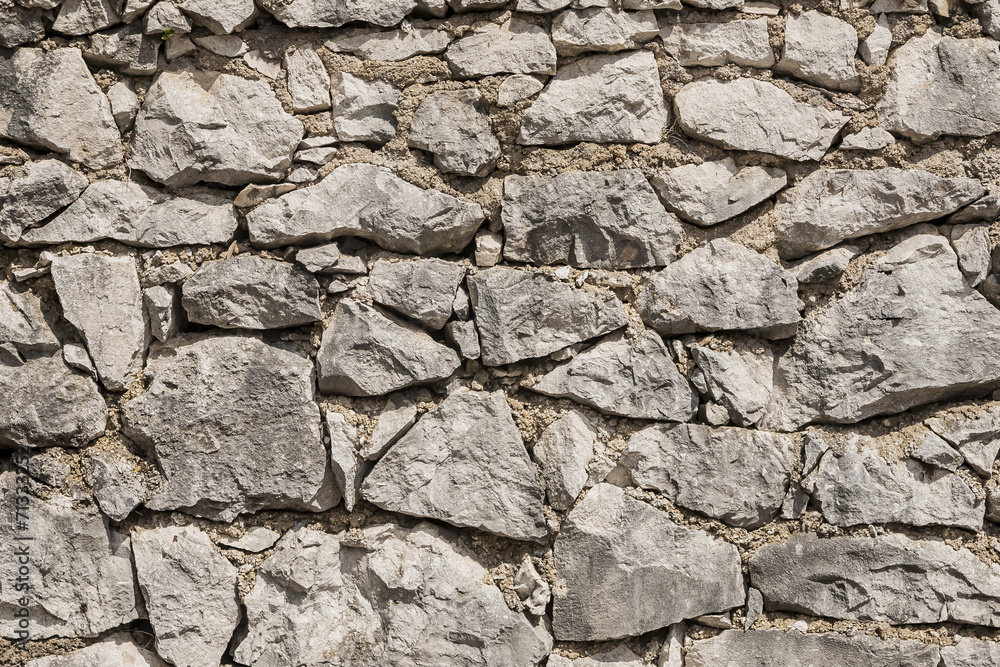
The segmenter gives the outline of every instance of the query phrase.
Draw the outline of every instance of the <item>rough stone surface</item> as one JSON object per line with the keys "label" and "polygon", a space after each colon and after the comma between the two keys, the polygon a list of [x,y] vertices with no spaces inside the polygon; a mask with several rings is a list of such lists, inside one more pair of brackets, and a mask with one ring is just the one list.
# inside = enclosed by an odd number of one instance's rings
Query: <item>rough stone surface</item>
{"label": "rough stone surface", "polygon": [[878,150],[896,143],[896,141],[892,134],[881,128],[871,127],[866,127],[855,133],[844,136],[839,148],[843,150]]}
{"label": "rough stone surface", "polygon": [[382,144],[390,140],[395,135],[396,125],[394,113],[398,107],[399,89],[383,81],[367,81],[346,72],[337,72],[330,78],[333,91],[333,108],[334,128],[340,141],[358,141]]}
{"label": "rough stone surface", "polygon": [[27,662],[27,667],[168,667],[166,663],[155,654],[135,644],[128,634],[118,634],[86,647],[62,655],[39,658]]}
{"label": "rough stone surface", "polygon": [[963,637],[954,646],[945,646],[940,649],[944,667],[987,667],[1000,662],[1000,643],[989,641],[984,641]]}
{"label": "rough stone surface", "polygon": [[705,377],[705,393],[714,401],[727,409],[732,422],[740,426],[749,427],[760,421],[769,406],[773,387],[773,371],[774,355],[769,347],[759,345],[746,349],[737,349],[727,352],[720,352],[707,347],[697,346],[691,348],[693,358]]}
{"label": "rough stone surface", "polygon": [[830,250],[825,251],[804,259],[790,266],[789,270],[796,278],[800,284],[809,284],[823,282],[839,277],[846,271],[851,261],[861,252],[857,246],[841,246]]}
{"label": "rough stone surface", "polygon": [[982,283],[990,272],[991,264],[991,245],[987,225],[956,225],[952,227],[950,238],[954,249],[958,257],[959,266],[969,283],[974,287]]}
{"label": "rough stone surface", "polygon": [[84,51],[85,59],[95,64],[114,69],[126,75],[147,76],[156,72],[159,48],[163,40],[155,36],[145,34],[141,25],[138,22],[94,35],[90,38],[90,47]]}
{"label": "rough stone surface", "polygon": [[418,55],[436,54],[444,51],[453,39],[446,31],[421,28],[405,29],[381,32],[370,32],[354,35],[336,36],[326,42],[325,47],[336,52],[349,52],[368,60],[395,62],[405,60]]}
{"label": "rough stone surface", "polygon": [[587,467],[594,455],[597,433],[587,418],[580,411],[572,410],[559,418],[545,430],[532,450],[534,457],[539,463],[546,486],[547,497],[552,507],[557,510],[565,510],[569,509],[585,486],[588,479]]}
{"label": "rough stone surface", "polygon": [[422,259],[410,262],[396,262],[378,261],[372,266],[368,285],[376,301],[391,308],[433,330],[442,329],[451,316],[453,303],[459,286],[465,275],[465,266],[439,259]]}
{"label": "rough stone surface", "polygon": [[182,325],[182,317],[180,294],[176,287],[158,285],[146,289],[143,294],[143,299],[150,325],[152,335],[161,342],[165,342],[171,337],[179,333]]}
{"label": "rough stone surface", "polygon": [[958,449],[972,468],[983,477],[989,477],[1000,447],[1000,408],[995,405],[988,405],[983,409],[967,415],[957,414],[947,414],[927,420],[927,426],[949,443]]}
{"label": "rough stone surface", "polygon": [[665,50],[676,58],[680,65],[705,67],[726,65],[730,63],[743,66],[766,68],[774,65],[775,57],[769,42],[766,18],[743,21],[739,20],[725,23],[685,23],[665,26],[660,34]]}
{"label": "rough stone surface", "polygon": [[784,48],[781,59],[776,66],[777,70],[830,89],[853,92],[860,89],[860,79],[854,62],[858,47],[858,36],[854,26],[844,21],[814,10],[790,15],[786,21]]}
{"label": "rough stone surface", "polygon": [[329,109],[331,105],[330,89],[331,85],[330,77],[322,61],[316,51],[311,48],[299,48],[286,54],[284,63],[287,74],[287,84],[293,110],[297,113],[309,113]]}
{"label": "rough stone surface", "polygon": [[338,27],[350,22],[360,21],[386,27],[395,25],[417,5],[416,0],[384,0],[380,2],[352,2],[346,3],[339,0],[261,0],[260,5],[282,23],[291,28],[323,28]]}
{"label": "rough stone surface", "polygon": [[94,496],[102,513],[108,516],[111,520],[120,522],[127,518],[132,511],[141,504],[145,494],[142,478],[136,472],[134,463],[103,452],[99,452],[90,457],[89,482],[94,490]]}
{"label": "rough stone surface", "polygon": [[11,344],[20,352],[35,351],[51,352],[59,349],[59,343],[51,329],[43,313],[40,298],[26,287],[5,281],[0,281],[0,345]]}
{"label": "rough stone surface", "polygon": [[62,208],[74,202],[87,186],[87,178],[56,159],[31,163],[26,174],[11,181],[5,192],[0,187],[0,242],[12,243],[18,241],[24,231],[34,226]]}
{"label": "rough stone surface", "polygon": [[507,77],[500,86],[497,93],[498,97],[497,105],[501,107],[509,107],[513,106],[518,102],[532,97],[543,89],[544,85],[532,76],[521,74]]}
{"label": "rough stone surface", "polygon": [[559,56],[572,56],[591,51],[604,52],[614,52],[636,48],[657,36],[659,28],[655,14],[651,11],[635,12],[620,11],[612,8],[570,9],[556,16],[552,24],[552,39]]}
{"label": "rough stone surface", "polygon": [[476,28],[472,33],[452,43],[445,52],[445,58],[456,76],[460,78],[471,78],[503,73],[518,74],[554,74],[556,69],[556,51],[546,31],[538,26],[520,19],[514,18],[501,25],[490,23]]}
{"label": "rough stone surface", "polygon": [[493,169],[500,154],[500,145],[491,128],[488,116],[482,110],[482,95],[474,89],[451,91],[437,91],[428,95],[416,110],[408,139],[408,146],[431,152],[438,170],[466,176],[483,176]]}

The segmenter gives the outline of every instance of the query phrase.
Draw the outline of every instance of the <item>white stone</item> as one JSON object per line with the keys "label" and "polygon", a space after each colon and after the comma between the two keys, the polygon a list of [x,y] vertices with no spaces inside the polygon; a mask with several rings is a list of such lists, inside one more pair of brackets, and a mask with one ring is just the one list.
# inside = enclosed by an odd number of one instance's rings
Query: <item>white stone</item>
{"label": "white stone", "polygon": [[774,65],[775,57],[769,42],[766,18],[715,23],[669,24],[662,30],[661,35],[665,50],[676,58],[681,66],[719,66],[731,63],[745,66],[768,68]]}

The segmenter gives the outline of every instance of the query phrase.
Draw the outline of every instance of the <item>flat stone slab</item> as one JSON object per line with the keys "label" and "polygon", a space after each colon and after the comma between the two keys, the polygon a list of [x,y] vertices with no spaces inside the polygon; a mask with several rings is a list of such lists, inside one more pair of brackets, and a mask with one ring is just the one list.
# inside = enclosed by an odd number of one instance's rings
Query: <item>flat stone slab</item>
{"label": "flat stone slab", "polygon": [[436,330],[443,328],[450,318],[458,289],[465,276],[466,268],[459,263],[433,258],[404,262],[391,262],[382,260],[375,262],[370,271],[368,286],[375,300],[418,322],[429,329]]}
{"label": "flat stone slab", "polygon": [[659,27],[655,14],[650,10],[635,12],[622,11],[609,7],[593,7],[582,9],[570,9],[561,13],[552,20],[552,39],[559,56],[573,56],[588,52],[615,52],[637,48],[656,37],[659,32]]}
{"label": "flat stone slab", "polygon": [[814,84],[833,90],[856,92],[860,89],[860,78],[855,65],[855,59],[858,49],[858,33],[850,23],[814,10],[798,14],[790,13],[786,19],[783,54],[774,70],[786,73]]}
{"label": "flat stone slab", "polygon": [[556,70],[556,50],[548,34],[544,28],[520,19],[514,18],[501,25],[487,23],[477,26],[469,33],[451,44],[444,55],[455,76],[459,78],[475,78],[503,73],[516,74],[554,74]]}
{"label": "flat stone slab", "polygon": [[27,164],[27,173],[11,179],[10,183],[0,183],[0,242],[11,244],[18,241],[24,231],[41,222],[60,209],[73,203],[89,184],[86,177],[59,160],[42,160]]}
{"label": "flat stone slab", "polygon": [[0,279],[0,345],[11,344],[21,352],[32,351],[52,352],[59,349],[60,344],[52,330],[42,310],[40,298],[26,286]]}
{"label": "flat stone slab", "polygon": [[990,667],[1000,662],[1000,643],[963,637],[954,645],[941,647],[941,657],[944,667]]}
{"label": "flat stone slab", "polygon": [[432,153],[435,165],[440,171],[467,176],[484,176],[492,170],[501,154],[499,142],[492,131],[489,116],[485,113],[482,95],[475,89],[433,91],[419,105],[414,115],[408,140],[408,146]]}
{"label": "flat stone slab", "polygon": [[89,667],[93,666],[112,667],[168,667],[168,665],[154,653],[136,645],[128,633],[121,633],[89,646],[60,655],[38,658],[27,663],[27,667]]}
{"label": "flat stone slab", "polygon": [[335,52],[350,52],[357,56],[369,60],[393,62],[406,60],[415,56],[442,53],[454,39],[444,30],[421,28],[404,29],[399,30],[335,36],[325,42],[325,48]]}
{"label": "flat stone slab", "polygon": [[766,18],[749,20],[737,20],[724,23],[686,23],[666,25],[660,34],[666,52],[675,57],[681,66],[713,67],[731,63],[737,65],[762,68],[769,68],[775,64],[775,55],[770,45]]}
{"label": "flat stone slab", "polygon": [[926,425],[935,433],[959,450],[972,469],[983,477],[991,477],[992,468],[1000,449],[1000,405],[988,404],[979,410],[940,415],[926,420]]}
{"label": "flat stone slab", "polygon": [[279,21],[290,28],[323,28],[338,27],[350,22],[360,21],[386,27],[397,25],[417,4],[416,0],[386,0],[370,3],[344,3],[339,0],[292,0],[288,2],[280,0],[262,0],[260,4]]}

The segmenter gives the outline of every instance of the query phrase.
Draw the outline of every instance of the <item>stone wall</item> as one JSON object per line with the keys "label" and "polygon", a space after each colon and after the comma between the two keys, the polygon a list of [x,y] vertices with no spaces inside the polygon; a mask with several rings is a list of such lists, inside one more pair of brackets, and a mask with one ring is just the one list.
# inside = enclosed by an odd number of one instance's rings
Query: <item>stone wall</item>
{"label": "stone wall", "polygon": [[139,665],[297,667],[324,665],[717,667],[810,666],[974,667],[1000,664],[1000,393],[1000,225],[1000,5],[997,0],[828,0],[778,4],[746,0],[252,0],[0,0],[0,642],[0,664],[46,667]]}

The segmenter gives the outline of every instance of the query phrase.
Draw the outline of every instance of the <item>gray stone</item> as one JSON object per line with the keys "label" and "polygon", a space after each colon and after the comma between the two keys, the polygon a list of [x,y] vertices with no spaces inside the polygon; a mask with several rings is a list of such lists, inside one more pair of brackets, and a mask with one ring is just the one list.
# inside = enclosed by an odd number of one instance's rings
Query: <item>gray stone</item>
{"label": "gray stone", "polygon": [[360,498],[360,487],[364,475],[367,471],[355,450],[355,442],[357,438],[357,430],[349,424],[343,414],[328,411],[325,419],[330,442],[330,454],[331,464],[335,480],[343,498],[345,508],[348,512],[352,511]]}
{"label": "gray stone", "polygon": [[228,34],[241,31],[252,23],[258,14],[253,0],[182,0],[179,4],[180,9],[194,20],[195,24],[207,28],[217,34]]}
{"label": "gray stone", "polygon": [[656,667],[684,667],[685,624],[682,621],[669,626],[667,630],[666,638],[662,647],[656,663]]}
{"label": "gray stone", "polygon": [[447,0],[448,4],[458,13],[474,11],[487,11],[501,8],[505,5],[507,0]]}
{"label": "gray stone", "polygon": [[[471,241],[484,218],[481,206],[462,201],[433,189],[424,190],[397,177],[388,169],[366,164],[348,164],[337,168],[316,185],[289,193],[252,211],[247,216],[251,242],[260,247],[271,248],[294,243],[324,242],[340,236],[356,236],[372,240],[388,250],[418,254],[439,254],[462,251]],[[328,206],[329,201],[338,201],[338,207]]]}
{"label": "gray stone", "polygon": [[383,32],[366,32],[333,37],[325,43],[326,48],[334,52],[349,52],[359,57],[370,60],[394,62],[406,60],[415,56],[443,53],[453,39],[447,31],[424,28],[408,28],[404,25],[403,29]]}
{"label": "gray stone", "polygon": [[455,392],[433,411],[426,414],[377,463],[362,485],[362,495],[368,502],[388,510],[410,515],[436,519],[461,527],[471,527],[514,539],[541,541],[548,535],[542,504],[543,493],[503,393]]}
{"label": "gray stone", "polygon": [[168,667],[168,664],[153,653],[136,645],[128,633],[113,635],[102,641],[80,649],[63,654],[38,658],[28,662],[26,667]]}
{"label": "gray stone", "polygon": [[723,23],[668,24],[661,33],[665,51],[674,56],[681,66],[691,66],[708,67],[725,65],[730,63],[743,66],[769,68],[775,64],[775,57],[769,41],[766,19],[738,20]]}
{"label": "gray stone", "polygon": [[610,650],[592,654],[585,657],[571,659],[555,654],[550,655],[545,667],[646,667],[646,663],[625,646],[619,646]]}
{"label": "gray stone", "polygon": [[104,451],[92,453],[89,459],[88,482],[93,487],[94,497],[102,513],[114,521],[121,522],[143,501],[146,493],[142,477],[136,470],[136,464],[127,458]]}
{"label": "gray stone", "polygon": [[955,471],[964,463],[964,457],[944,440],[935,434],[928,431],[920,436],[911,454],[912,458],[944,470]]}
{"label": "gray stone", "polygon": [[754,166],[740,167],[729,157],[719,161],[704,162],[700,165],[687,165],[656,173],[651,182],[666,206],[687,221],[702,226],[710,226],[732,218],[746,211],[772,196],[787,185],[787,174],[779,168]]}
{"label": "gray stone", "polygon": [[375,460],[382,457],[389,447],[396,443],[416,422],[418,411],[415,404],[403,394],[395,394],[387,399],[369,439],[360,449],[360,455],[369,460]]}
{"label": "gray stone", "polygon": [[143,299],[150,325],[152,335],[161,342],[165,342],[171,337],[179,333],[182,325],[182,309],[179,289],[174,286],[161,286],[157,285],[146,289],[143,295]]}
{"label": "gray stone", "polygon": [[957,266],[957,258],[944,237],[922,233],[892,248],[883,258],[864,271],[857,286],[813,318],[776,362],[774,401],[760,426],[779,430],[794,429],[812,421],[853,423],[875,415],[894,414],[921,404],[942,400],[974,389],[1000,386],[1000,360],[991,352],[1000,342],[995,332],[1000,330],[1000,313],[968,285]]}
{"label": "gray stone", "polygon": [[800,284],[810,284],[828,281],[841,276],[847,269],[851,260],[861,253],[861,249],[857,246],[847,245],[825,251],[804,259],[789,266],[788,270],[794,275]]}
{"label": "gray stone", "polygon": [[466,280],[482,346],[482,362],[488,366],[497,366],[547,355],[568,346],[606,334],[624,326],[627,322],[620,300],[610,294],[574,288],[568,284],[551,280],[546,276],[500,267],[480,271]]}
{"label": "gray stone", "polygon": [[465,267],[460,264],[439,259],[422,259],[409,262],[390,262],[382,260],[375,262],[370,272],[368,286],[376,301],[391,308],[433,330],[442,329],[449,319],[457,290],[465,275]]}
{"label": "gray stone", "polygon": [[247,45],[240,37],[233,35],[207,35],[209,36],[193,37],[192,40],[194,44],[215,54],[227,58],[237,58],[247,53],[249,49]]}
{"label": "gray stone", "polygon": [[744,0],[688,0],[685,4],[696,7],[715,10],[736,9],[741,9],[744,4]]}
{"label": "gray stone", "polygon": [[515,591],[529,613],[535,616],[544,616],[548,603],[551,599],[551,590],[549,585],[536,570],[529,556],[525,556],[515,576],[513,586]]}
{"label": "gray stone", "polygon": [[189,34],[193,28],[193,23],[176,5],[165,2],[158,2],[150,8],[143,17],[142,24],[137,23],[133,25],[143,25],[146,34],[155,35],[160,35],[163,42],[162,36],[165,32],[168,36],[167,40],[173,34]]}
{"label": "gray stone", "polygon": [[839,147],[843,150],[878,150],[896,143],[896,141],[892,134],[881,128],[873,127],[866,127],[855,133],[844,136]]}
{"label": "gray stone", "polygon": [[345,299],[339,302],[330,323],[326,327],[317,359],[320,390],[324,393],[354,396],[378,396],[418,384],[424,384],[445,379],[461,366],[458,356],[452,349],[435,341],[422,330],[401,320],[362,303]]}
{"label": "gray stone", "polygon": [[1,0],[0,5],[0,47],[7,48],[14,48],[45,38],[45,28],[43,22],[43,12],[38,8],[29,8],[15,4],[14,0]]}
{"label": "gray stone", "polygon": [[416,0],[383,0],[379,2],[355,2],[345,3],[339,0],[261,0],[260,5],[282,23],[291,28],[313,27],[318,28],[338,27],[348,22],[361,21],[384,27],[395,26],[417,5]]}
{"label": "gray stone", "polygon": [[659,335],[647,329],[639,334],[629,338],[622,332],[613,334],[592,348],[547,374],[530,389],[546,395],[569,398],[605,413],[633,418],[688,422],[697,410],[698,398],[686,379],[682,376]]}
{"label": "gray stone", "polygon": [[135,260],[129,256],[111,256],[95,253],[83,253],[77,255],[57,257],[52,262],[51,271],[64,316],[82,334],[102,384],[111,391],[125,391],[140,370],[149,338],[149,332]]}
{"label": "gray stone", "polygon": [[475,78],[503,73],[518,74],[554,74],[556,70],[556,51],[545,29],[518,18],[513,18],[503,24],[484,23],[477,26],[468,34],[450,45],[444,55],[455,76],[461,78]]}
{"label": "gray stone", "polygon": [[244,254],[229,259],[206,262],[184,283],[182,304],[190,322],[229,328],[270,329],[297,326],[322,320],[319,299],[320,287],[315,277],[295,265]]}
{"label": "gray stone", "polygon": [[137,577],[155,636],[157,653],[178,667],[214,667],[220,663],[241,616],[237,592],[237,570],[215,547],[205,532],[194,526],[170,526],[136,532],[132,538]]}
{"label": "gray stone", "polygon": [[12,243],[18,241],[23,231],[33,226],[74,201],[87,186],[87,178],[56,159],[29,163],[26,174],[13,178],[7,188],[0,187],[0,242]]}
{"label": "gray stone", "polygon": [[292,108],[295,113],[310,113],[331,108],[331,80],[324,64],[315,49],[305,46],[286,53],[284,60],[287,78],[287,86]]}
{"label": "gray stone", "polygon": [[323,165],[332,161],[339,153],[338,149],[334,147],[321,147],[310,149],[297,151],[294,156],[294,162],[303,162],[318,165]]}
{"label": "gray stone", "polygon": [[110,88],[107,95],[110,103],[114,120],[122,132],[126,132],[132,128],[139,108],[139,100],[132,87],[128,83],[119,81]]}
{"label": "gray stone", "polygon": [[891,27],[883,13],[879,17],[875,28],[869,36],[860,42],[859,55],[866,63],[872,66],[884,66],[888,58],[892,39]]}
{"label": "gray stone", "polygon": [[447,342],[458,350],[461,357],[468,360],[478,360],[481,355],[481,346],[477,328],[473,321],[452,321],[445,325],[445,337]]}
{"label": "gray stone", "polygon": [[[338,500],[320,431],[320,413],[314,399],[313,363],[301,352],[287,344],[269,343],[248,336],[190,336],[174,338],[171,343],[154,345],[145,373],[150,381],[146,392],[126,402],[123,409],[123,433],[154,455],[163,478],[146,505],[155,511],[176,509],[222,522],[232,521],[238,514],[266,509],[321,511],[334,506]],[[294,465],[276,465],[277,461],[294,461]]]}
{"label": "gray stone", "polygon": [[696,249],[644,282],[638,306],[644,321],[662,334],[671,335],[701,331],[744,329],[767,338],[784,338],[794,335],[802,318],[799,312],[796,280],[791,274],[762,255],[721,237]]}
{"label": "gray stone", "polygon": [[554,176],[509,176],[504,179],[504,195],[501,214],[506,240],[503,255],[509,260],[545,265],[566,263],[576,267],[617,269],[667,265],[673,260],[684,233],[677,220],[665,210],[640,170],[627,170],[588,172],[568,172]]}
{"label": "gray stone", "polygon": [[151,269],[147,269],[145,276],[147,283],[153,285],[181,283],[195,273],[190,267],[179,260],[175,260],[174,262],[156,267]]}
{"label": "gray stone", "polygon": [[877,537],[835,537],[823,539],[812,533],[793,535],[787,542],[764,544],[749,560],[751,582],[762,591],[768,611],[791,611],[836,619],[904,624],[953,622],[996,627],[1000,623],[1000,566],[983,562],[967,549],[954,549],[940,541],[916,540],[896,533]]}
{"label": "gray stone", "polygon": [[92,378],[97,379],[97,373],[89,354],[84,346],[73,343],[68,343],[62,347],[63,359],[68,366],[82,371]]}
{"label": "gray stone", "polygon": [[516,7],[517,11],[532,13],[546,13],[567,7],[571,4],[572,0],[517,0]]}
{"label": "gray stone", "polygon": [[833,90],[855,92],[860,89],[860,79],[854,62],[858,47],[858,36],[854,27],[849,23],[817,11],[813,10],[798,14],[790,14],[786,20],[783,54],[775,69],[820,86]]}
{"label": "gray stone", "polygon": [[939,659],[938,649],[916,640],[897,641],[883,641],[864,634],[848,636],[832,632],[804,634],[792,631],[768,630],[745,632],[730,630],[710,639],[695,641],[686,657],[686,667],[718,667],[735,664],[751,667],[778,665],[785,667],[808,667],[821,664],[830,667],[852,667],[864,665],[879,665],[883,667],[937,667]]}
{"label": "gray stone", "polygon": [[475,241],[475,262],[478,267],[492,267],[499,263],[502,257],[502,253],[503,237],[498,233],[491,232],[489,229],[485,229],[476,234]]}
{"label": "gray stone", "polygon": [[178,188],[204,181],[236,186],[278,180],[290,167],[292,153],[303,136],[303,124],[287,114],[268,85],[262,81],[253,81],[236,76],[205,71],[179,71],[160,73],[150,88],[137,118],[132,143],[131,167],[143,171],[147,176],[172,188]]}
{"label": "gray stone", "polygon": [[323,245],[304,249],[297,252],[295,256],[295,260],[310,272],[323,274],[330,273],[338,264],[343,257],[336,242]]}
{"label": "gray stone", "polygon": [[345,72],[337,72],[332,76],[333,96],[333,122],[339,140],[370,142],[381,144],[388,142],[395,135],[396,123],[394,113],[398,107],[398,99],[401,91],[385,81],[367,81]]}
{"label": "gray stone", "polygon": [[27,230],[21,238],[25,245],[53,245],[65,243],[89,243],[105,239],[110,239],[138,247],[164,248],[181,245],[204,245],[229,243],[238,227],[238,222],[232,201],[211,189],[190,189],[183,195],[177,195],[127,181],[106,180],[92,183],[75,202],[44,226]]}
{"label": "gray stone", "polygon": [[576,61],[561,68],[530,107],[524,113],[517,143],[525,145],[554,145],[584,141],[599,142],[625,142],[656,143],[660,141],[669,117],[654,56],[650,51],[634,51],[628,53],[591,56]]}
{"label": "gray stone", "polygon": [[946,413],[942,416],[929,419],[925,422],[928,427],[960,451],[973,470],[983,477],[989,477],[1000,448],[1000,405],[990,404],[979,410],[962,413]]}
{"label": "gray stone", "polygon": [[833,246],[843,240],[895,230],[921,222],[943,217],[982,196],[986,192],[978,180],[967,178],[940,178],[926,171],[887,168],[878,170],[856,169],[821,169],[814,171],[780,196],[773,213],[777,221],[777,247],[783,257],[797,257]]}
{"label": "gray stone", "polygon": [[942,135],[982,137],[1000,131],[1000,47],[995,39],[984,38],[960,40],[952,37],[943,37],[939,29],[931,28],[922,36],[913,38],[893,52],[889,62],[892,71],[886,92],[876,107],[882,127],[920,142],[932,141]]}
{"label": "gray stone", "polygon": [[570,508],[588,481],[588,471],[587,467],[594,455],[597,438],[597,432],[586,417],[577,410],[571,410],[560,417],[547,427],[533,448],[532,453],[539,464],[546,484],[546,491],[549,503],[555,510],[562,511]]}
{"label": "gray stone", "polygon": [[763,612],[763,596],[757,588],[749,587],[747,594],[747,601],[743,626],[743,630],[746,631],[750,629]]}
{"label": "gray stone", "polygon": [[489,118],[483,110],[482,95],[475,89],[434,91],[421,102],[414,115],[408,141],[410,147],[428,151],[433,154],[435,166],[441,171],[467,176],[484,176],[493,169],[500,155],[500,144],[491,129]]}
{"label": "gray stone", "polygon": [[60,345],[43,314],[40,299],[26,287],[0,280],[0,344],[12,344],[21,352],[32,351],[55,352]]}
{"label": "gray stone", "polygon": [[86,35],[122,23],[116,5],[120,6],[120,2],[113,0],[64,0],[52,28],[54,31],[69,35]]}
{"label": "gray stone", "polygon": [[967,224],[953,226],[950,233],[950,240],[958,258],[959,267],[969,282],[971,286],[975,287],[984,281],[991,268],[991,244],[988,225]]}
{"label": "gray stone", "polygon": [[705,78],[685,85],[674,97],[678,125],[689,135],[729,149],[763,152],[799,161],[818,160],[824,156],[848,118],[844,114],[795,100],[787,93],[771,83],[744,78],[727,81]]}
{"label": "gray stone", "polygon": [[500,85],[497,92],[497,105],[504,108],[514,106],[517,102],[528,99],[541,91],[544,86],[535,77],[522,74],[507,77]]}
{"label": "gray stone", "polygon": [[735,546],[711,536],[708,532],[677,525],[667,514],[626,496],[622,490],[608,484],[599,484],[590,490],[564,521],[554,546],[556,577],[554,589],[553,628],[555,636],[559,641],[597,641],[637,635],[704,614],[722,611],[742,605],[745,597],[739,554]]}
{"label": "gray stone", "polygon": [[791,473],[800,456],[801,445],[795,436],[739,428],[714,428],[693,424],[649,426],[632,436],[617,464],[629,473],[634,483],[641,488],[658,491],[680,506],[696,511],[734,526],[753,529],[770,522],[778,515],[789,486]]}
{"label": "gray stone", "polygon": [[959,640],[956,636],[957,642],[954,646],[941,646],[941,656],[944,667],[988,667],[1000,663],[1000,643],[992,641],[985,641],[964,637]]}
{"label": "gray stone", "polygon": [[260,526],[255,526],[248,529],[243,536],[238,538],[222,537],[217,540],[219,544],[251,553],[260,553],[269,549],[280,539],[281,535],[277,532],[268,528]]}
{"label": "gray stone", "polygon": [[431,16],[439,18],[444,17],[447,13],[449,8],[446,0],[417,0],[417,10],[425,13]]}
{"label": "gray stone", "polygon": [[978,200],[954,213],[949,217],[948,222],[954,224],[964,224],[976,222],[991,222],[995,221],[1000,213],[1000,194],[988,194]]}
{"label": "gray stone", "polygon": [[774,357],[770,348],[764,345],[739,346],[728,352],[720,352],[703,346],[693,346],[691,351],[695,361],[704,374],[706,382],[706,393],[710,399],[727,409],[730,420],[739,426],[748,427],[757,423],[763,417],[770,402],[773,385],[773,367]]}
{"label": "gray stone", "polygon": [[60,48],[47,52],[39,49],[22,48],[0,56],[0,136],[25,145],[47,149],[65,155],[72,161],[81,163],[93,169],[107,168],[122,162],[123,154],[120,135],[111,112],[110,104],[87,68],[80,51],[74,48]]}
{"label": "gray stone", "polygon": [[552,40],[559,56],[572,56],[587,52],[614,52],[637,48],[657,36],[659,28],[655,15],[652,11],[626,12],[611,8],[592,8],[588,9],[570,9],[558,15],[552,22]]}
{"label": "gray stone", "polygon": [[130,76],[148,76],[156,72],[159,47],[163,40],[158,37],[145,34],[139,22],[93,35],[90,39],[90,46],[84,52],[84,57],[93,64],[114,69],[123,74]]}
{"label": "gray stone", "polygon": [[871,13],[896,13],[925,14],[929,13],[929,4],[928,0],[875,0],[870,9]]}

